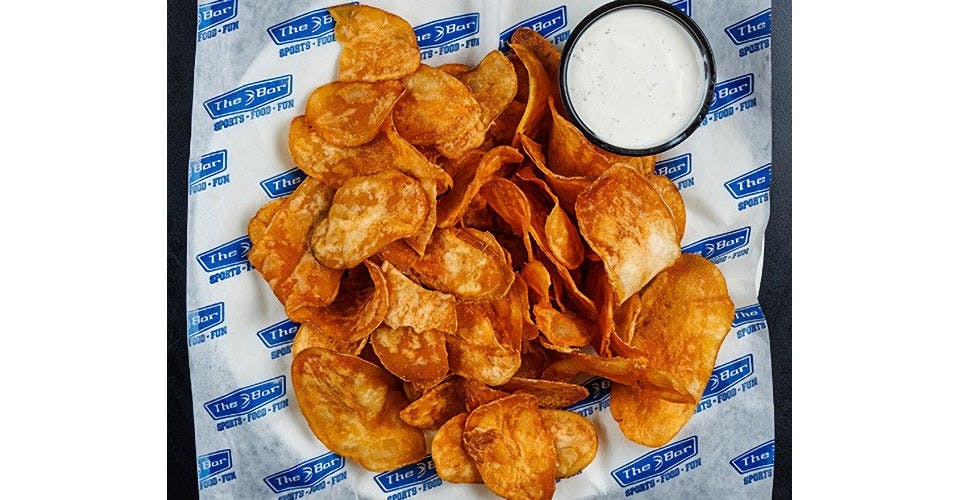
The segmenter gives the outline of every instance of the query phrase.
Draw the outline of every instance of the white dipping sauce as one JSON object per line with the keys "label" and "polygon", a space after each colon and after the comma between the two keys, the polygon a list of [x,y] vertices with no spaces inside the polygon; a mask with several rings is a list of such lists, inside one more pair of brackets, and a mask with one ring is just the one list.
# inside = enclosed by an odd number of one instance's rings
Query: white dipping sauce
{"label": "white dipping sauce", "polygon": [[576,41],[568,60],[566,70],[566,85],[569,99],[576,115],[596,137],[611,145],[629,149],[646,149],[664,144],[681,134],[697,116],[703,104],[707,86],[703,55],[692,35],[674,18],[655,9],[639,7],[628,7],[612,11],[600,17],[584,30]]}

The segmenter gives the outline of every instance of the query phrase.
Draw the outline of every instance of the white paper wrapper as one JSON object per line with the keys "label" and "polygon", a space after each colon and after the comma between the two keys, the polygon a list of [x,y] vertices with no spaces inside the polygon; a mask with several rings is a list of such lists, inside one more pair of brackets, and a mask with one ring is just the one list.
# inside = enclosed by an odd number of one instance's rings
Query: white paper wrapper
{"label": "white paper wrapper", "polygon": [[[272,198],[289,194],[300,177],[286,150],[289,120],[303,112],[305,99],[315,87],[333,80],[340,47],[333,39],[332,22],[321,9],[342,1],[260,2],[249,0],[227,0],[199,5],[191,148],[188,233],[188,332],[200,490],[202,498],[369,498],[373,499],[494,497],[483,485],[448,484],[437,478],[429,459],[396,472],[378,475],[330,453],[311,433],[299,411],[289,379],[290,345],[296,328],[259,274],[247,262],[246,224],[258,208]],[[715,104],[700,130],[675,149],[659,155],[658,169],[677,183],[687,207],[687,228],[682,247],[715,261],[724,274],[737,309],[735,322],[718,355],[718,366],[695,416],[670,444],[655,451],[624,439],[610,412],[608,385],[601,380],[591,383],[591,398],[575,408],[594,422],[600,435],[599,455],[581,474],[557,482],[556,498],[609,498],[638,495],[654,498],[754,498],[771,496],[774,450],[772,387],[768,334],[757,300],[767,218],[771,154],[770,1],[766,0],[717,1],[689,0],[675,3],[700,25],[715,52],[718,85]],[[559,46],[585,15],[604,1],[373,1],[367,2],[402,16],[416,27],[451,18],[421,30],[425,64],[478,63],[486,53],[499,47],[502,32],[521,23],[535,28]]]}

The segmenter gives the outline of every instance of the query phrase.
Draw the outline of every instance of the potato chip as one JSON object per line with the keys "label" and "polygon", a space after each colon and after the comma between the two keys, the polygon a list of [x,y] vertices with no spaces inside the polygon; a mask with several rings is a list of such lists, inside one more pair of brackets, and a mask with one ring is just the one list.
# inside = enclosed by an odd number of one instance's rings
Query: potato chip
{"label": "potato chip", "polygon": [[684,234],[686,219],[686,214],[685,207],[680,192],[674,183],[666,177],[658,175],[648,175],[647,179],[652,187],[657,191],[661,199],[668,208],[670,212],[677,231],[678,243],[682,240]]}
{"label": "potato chip", "polygon": [[303,116],[293,118],[290,127],[288,141],[289,150],[295,164],[309,176],[320,181],[329,186],[338,187],[348,180],[359,175],[368,175],[390,169],[397,155],[396,151],[385,134],[378,135],[370,142],[357,147],[341,147],[327,142],[322,136],[312,129]]}
{"label": "potato chip", "polygon": [[452,418],[442,425],[436,434],[431,445],[431,453],[438,475],[442,480],[454,483],[482,483],[483,480],[472,459],[463,448],[463,427],[467,417],[467,413],[462,413]]}
{"label": "potato chip", "polygon": [[487,487],[496,494],[513,499],[549,499],[554,492],[557,467],[557,456],[553,441],[537,410],[535,397],[523,394],[514,394],[479,407],[469,414],[464,425],[463,447],[473,459]]}
{"label": "potato chip", "polygon": [[252,245],[256,246],[257,242],[261,240],[275,215],[286,200],[285,198],[273,200],[262,206],[256,213],[248,224],[248,232]]}
{"label": "potato chip", "polygon": [[469,88],[453,76],[426,65],[420,65],[414,73],[404,78],[403,83],[407,91],[394,106],[393,117],[394,123],[400,135],[414,146],[431,145],[451,140],[467,131],[472,122],[480,119],[480,107]]}
{"label": "potato chip", "polygon": [[554,309],[550,305],[534,304],[533,309],[534,320],[538,329],[551,344],[569,352],[569,348],[585,346],[590,343],[596,333],[596,327],[588,321],[580,318],[572,312],[563,313]]}
{"label": "potato chip", "polygon": [[520,237],[527,253],[527,260],[535,260],[530,240],[530,234],[533,230],[531,224],[531,208],[530,203],[523,192],[514,183],[502,178],[493,178],[484,184],[478,193],[481,198],[488,203],[489,207],[495,212],[507,223],[514,234]]}
{"label": "potato chip", "polygon": [[548,103],[552,118],[552,124],[547,155],[552,171],[562,176],[573,177],[585,177],[594,179],[602,175],[610,166],[608,160],[600,153],[599,149],[588,140],[579,129],[559,114],[552,98]]}
{"label": "potato chip", "polygon": [[657,397],[655,393],[634,387],[614,383],[611,388],[610,401],[611,412],[624,435],[630,440],[649,447],[659,447],[668,443],[690,419],[695,412],[697,403],[680,403],[668,401]]}
{"label": "potato chip", "polygon": [[436,226],[437,214],[437,181],[430,179],[421,179],[420,183],[426,197],[427,203],[427,214],[423,223],[416,233],[403,239],[412,249],[422,256]]}
{"label": "potato chip", "polygon": [[279,286],[279,290],[286,295],[284,306],[287,314],[291,319],[302,320],[311,317],[311,310],[321,309],[331,304],[337,297],[343,271],[328,268],[318,263],[310,252],[306,251],[301,257],[300,261],[293,271]]}
{"label": "potato chip", "polygon": [[371,141],[380,131],[384,121],[389,115],[394,105],[406,89],[397,81],[384,81],[375,83],[357,82],[332,82],[315,89],[308,99],[304,116],[311,128],[322,136],[324,140],[336,146],[352,147],[361,145]]}
{"label": "potato chip", "polygon": [[531,210],[531,224],[534,239],[540,247],[546,251],[553,261],[569,269],[577,268],[583,262],[584,248],[576,227],[560,206],[558,200],[543,181],[535,177],[529,165],[524,165],[517,173],[516,177],[523,180],[515,184],[524,192],[530,204]]}
{"label": "potato chip", "polygon": [[[302,255],[306,252],[306,236],[317,219],[327,213],[332,203],[334,190],[313,179],[306,178],[302,181],[295,191],[278,206],[266,228],[256,239],[257,243],[248,251],[248,258],[274,289],[288,276],[298,264]],[[262,220],[266,215],[259,212],[253,220]]]}
{"label": "potato chip", "polygon": [[419,332],[413,328],[405,326],[394,328],[386,325],[382,325],[370,334],[370,343],[385,369],[405,381],[425,381],[434,380],[445,375],[449,367],[444,334],[437,330],[427,330]]}
{"label": "potato chip", "polygon": [[461,158],[470,151],[481,147],[484,141],[486,134],[487,125],[483,123],[479,116],[467,125],[462,133],[444,141],[438,142],[436,146],[437,151],[443,156],[449,159],[457,159]]}
{"label": "potato chip", "polygon": [[[529,49],[519,44],[510,44],[510,46],[525,68],[528,81],[526,106],[516,129],[516,133],[535,138],[540,126],[540,122],[547,109],[547,101],[550,95],[550,80],[539,60]],[[512,142],[513,147],[519,146],[519,137],[515,136]]]}
{"label": "potato chip", "polygon": [[320,219],[311,231],[310,246],[314,256],[321,264],[334,269],[353,268],[391,241],[415,234],[426,218],[428,207],[425,193],[416,180],[393,170],[367,176],[354,178],[346,182],[337,191],[326,217]]}
{"label": "potato chip", "polygon": [[291,319],[298,322],[314,324],[331,337],[342,342],[355,342],[365,337],[382,323],[388,308],[388,295],[386,281],[378,266],[366,261],[364,266],[351,269],[342,280],[335,300],[325,308],[298,308]]}
{"label": "potato chip", "polygon": [[330,7],[329,10],[336,23],[334,29],[335,39],[341,43],[342,47],[339,60],[338,79],[342,82],[395,80],[411,74],[419,67],[420,51],[415,34],[410,24],[400,17],[376,8],[363,5],[350,4]]}
{"label": "potato chip", "polygon": [[358,356],[366,345],[368,340],[367,335],[359,340],[352,342],[347,342],[339,340],[328,335],[315,325],[307,323],[299,325],[292,345],[291,352],[294,359],[300,352],[313,347],[322,347],[338,353]]}
{"label": "potato chip", "polygon": [[394,328],[408,326],[419,332],[424,332],[428,330],[438,330],[445,333],[452,333],[456,331],[457,325],[457,319],[454,296],[443,293],[425,289],[418,284],[412,281],[388,262],[384,262],[381,269],[385,277],[388,291],[388,309],[383,323]]}
{"label": "potato chip", "polygon": [[564,382],[514,377],[498,388],[511,393],[522,393],[534,396],[537,400],[538,408],[562,408],[578,402],[589,395],[589,391],[582,386]]}
{"label": "potato chip", "polygon": [[517,129],[526,109],[526,102],[515,100],[507,104],[505,108],[492,122],[487,131],[485,142],[494,145],[508,143],[512,141],[516,133]]}
{"label": "potato chip", "polygon": [[[487,152],[478,158],[475,154],[470,157],[470,161],[461,165],[453,177],[453,188],[437,201],[437,226],[441,228],[451,227],[459,221],[469,204],[477,194],[482,186],[498,171],[503,163],[518,163],[523,160],[523,156],[516,150],[508,146],[500,146]],[[477,160],[475,166],[471,160]]]}
{"label": "potato chip", "polygon": [[580,230],[589,245],[601,258],[613,285],[619,304],[646,285],[656,274],[673,263],[681,254],[675,226],[669,210],[657,193],[640,173],[626,165],[618,164],[613,166],[580,195],[576,204],[576,212]]}
{"label": "potato chip", "polygon": [[543,371],[549,363],[549,359],[545,351],[538,343],[525,340],[522,344],[521,353],[521,365],[513,377],[526,378],[540,378]]}
{"label": "potato chip", "polygon": [[[423,284],[435,290],[451,294],[463,300],[488,300],[500,298],[509,290],[514,278],[512,270],[506,254],[491,234],[468,228],[449,228],[436,230],[423,256],[408,265],[409,272]],[[388,258],[393,265],[402,271],[407,272],[403,266]]]}
{"label": "potato chip", "polygon": [[471,412],[478,407],[501,398],[506,397],[510,393],[491,388],[485,384],[472,379],[464,379],[464,383],[465,405],[467,412]]}
{"label": "potato chip", "polygon": [[447,336],[447,343],[450,371],[469,379],[473,379],[489,385],[499,385],[510,379],[520,366],[519,341],[515,348],[508,335],[498,334],[502,327],[502,322],[491,302],[457,302],[458,329],[456,333]]}
{"label": "potato chip", "polygon": [[344,457],[355,461],[370,471],[386,471],[420,460],[427,453],[423,431],[407,425],[398,415],[408,402],[389,374],[378,367],[355,356],[340,354],[317,346],[303,351],[294,358],[291,370],[292,383],[300,409],[315,436],[330,450]]}
{"label": "potato chip", "polygon": [[549,168],[541,146],[536,142],[521,133],[520,138],[521,145],[526,154],[532,161],[534,165],[544,176],[548,185],[559,201],[562,208],[568,213],[575,213],[575,205],[577,197],[592,184],[593,180],[587,177],[569,177],[556,174]]}
{"label": "potato chip", "polygon": [[655,393],[659,396],[680,402],[693,402],[699,399],[699,395],[689,394],[684,386],[683,381],[667,372],[662,372],[648,367],[648,361],[642,358],[604,357],[594,356],[578,352],[559,354],[559,358],[546,367],[542,375],[542,379],[571,382],[580,372],[603,377],[619,383],[643,388]]}
{"label": "potato chip", "polygon": [[628,345],[644,354],[650,368],[669,374],[679,380],[681,387],[695,400],[699,399],[710,377],[720,345],[730,329],[734,311],[726,286],[726,281],[717,267],[709,261],[695,254],[683,254],[674,265],[661,272],[640,294],[639,312],[634,324],[634,330]]}
{"label": "potato chip", "polygon": [[588,466],[596,456],[598,445],[598,437],[596,429],[588,419],[578,414],[569,411],[550,409],[540,409],[540,415],[541,419],[549,435],[553,438],[557,459],[556,478],[563,478],[571,476],[579,472]]}
{"label": "potato chip", "polygon": [[428,390],[420,397],[411,403],[400,413],[400,417],[411,426],[424,429],[436,429],[455,416],[465,411],[463,384],[459,380],[451,379]]}
{"label": "potato chip", "polygon": [[558,78],[561,55],[560,51],[535,30],[524,27],[520,27],[511,36],[511,44],[518,44],[523,46],[533,53],[541,63],[551,84],[551,95],[558,103],[560,98]]}
{"label": "potato chip", "polygon": [[517,92],[517,76],[512,64],[502,52],[495,50],[487,54],[475,68],[457,76],[474,94],[480,107],[480,121],[483,125],[484,134],[491,123],[513,100]]}
{"label": "potato chip", "polygon": [[596,335],[591,343],[598,355],[608,357],[613,355],[610,344],[616,327],[615,318],[616,298],[611,283],[601,262],[589,262],[585,264],[586,270],[586,276],[584,290],[587,295],[596,298],[597,311],[596,328]]}
{"label": "potato chip", "polygon": [[471,71],[473,68],[466,64],[452,63],[448,64],[444,64],[436,67],[436,69],[440,70],[455,77],[458,77],[467,72]]}

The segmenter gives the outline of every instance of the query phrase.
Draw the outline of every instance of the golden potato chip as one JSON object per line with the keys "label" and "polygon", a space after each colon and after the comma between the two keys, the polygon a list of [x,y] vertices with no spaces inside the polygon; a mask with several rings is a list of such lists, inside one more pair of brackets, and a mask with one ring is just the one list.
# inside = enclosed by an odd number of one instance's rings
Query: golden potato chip
{"label": "golden potato chip", "polygon": [[307,323],[299,326],[295,335],[291,351],[294,358],[302,351],[313,347],[322,347],[338,353],[358,356],[366,345],[368,340],[367,336],[354,342],[345,342],[332,337],[328,335],[315,325]]}
{"label": "golden potato chip", "polygon": [[521,133],[520,140],[522,147],[539,171],[543,173],[547,184],[556,195],[562,208],[569,213],[575,213],[575,205],[577,197],[592,184],[593,180],[587,177],[572,177],[560,176],[549,169],[540,145]]}
{"label": "golden potato chip", "polygon": [[552,123],[547,156],[553,171],[558,174],[569,177],[585,177],[594,179],[602,175],[610,166],[608,160],[600,153],[598,148],[589,141],[579,129],[559,114],[552,99],[548,103],[552,118]]}
{"label": "golden potato chip", "polygon": [[522,344],[521,353],[521,365],[513,377],[526,378],[540,378],[543,371],[549,363],[549,359],[545,351],[538,343],[525,340]]}
{"label": "golden potato chip", "polygon": [[455,77],[426,65],[420,65],[416,71],[402,80],[407,91],[396,104],[393,111],[394,124],[401,137],[416,146],[431,145],[447,141],[466,132],[473,122],[480,119],[480,107],[470,89]]}
{"label": "golden potato chip", "polygon": [[664,203],[669,209],[677,231],[678,243],[682,240],[684,234],[686,219],[686,214],[685,207],[680,192],[674,183],[666,177],[658,175],[649,175],[647,178],[651,185],[658,193]]}
{"label": "golden potato chip", "polygon": [[580,195],[576,204],[576,214],[583,237],[602,260],[613,285],[619,304],[638,291],[663,269],[671,265],[681,255],[675,226],[669,210],[657,193],[641,173],[625,165],[618,164],[613,166]]}
{"label": "golden potato chip", "polygon": [[355,461],[368,470],[386,471],[420,460],[427,453],[423,431],[410,426],[400,419],[399,413],[409,403],[390,375],[378,367],[355,356],[340,354],[321,347],[312,347],[301,352],[294,358],[291,370],[292,383],[300,409],[315,436],[331,451]]}
{"label": "golden potato chip", "polygon": [[436,429],[455,416],[465,411],[463,384],[458,380],[451,379],[428,390],[420,397],[411,403],[400,413],[400,417],[411,426],[424,429]]}
{"label": "golden potato chip", "polygon": [[445,333],[454,333],[457,327],[456,302],[452,295],[425,289],[418,284],[412,281],[388,262],[384,262],[381,269],[385,277],[388,291],[388,309],[383,323],[394,328],[408,326],[419,332],[430,330],[438,330]]}
{"label": "golden potato chip", "polygon": [[330,337],[343,342],[355,342],[365,337],[382,323],[388,308],[388,294],[386,281],[378,266],[366,261],[364,266],[351,269],[342,280],[335,300],[329,305],[323,308],[303,307],[291,312],[296,314],[290,318],[297,322],[314,324]]}
{"label": "golden potato chip", "polygon": [[571,382],[580,372],[603,377],[619,383],[643,388],[656,393],[658,396],[679,402],[693,402],[699,399],[699,395],[691,395],[683,385],[683,381],[667,372],[662,372],[648,367],[648,361],[642,358],[604,357],[594,356],[578,352],[559,354],[558,359],[547,366],[542,375],[542,379]]}
{"label": "golden potato chip", "polygon": [[541,63],[551,84],[551,95],[558,103],[560,98],[558,78],[561,55],[560,51],[538,32],[529,28],[523,27],[517,29],[511,36],[511,44],[518,44],[523,46],[533,53]]}
{"label": "golden potato chip", "polygon": [[512,64],[502,52],[495,50],[487,54],[475,68],[457,76],[474,94],[481,110],[480,121],[483,125],[484,134],[491,123],[513,100],[517,92],[517,76]]}
{"label": "golden potato chip", "polygon": [[468,65],[456,63],[452,63],[448,64],[443,64],[435,68],[453,76],[457,77],[474,69]]}
{"label": "golden potato chip", "polygon": [[411,327],[403,326],[396,328],[382,325],[370,334],[370,343],[385,369],[405,381],[425,381],[434,380],[445,375],[449,367],[444,334],[437,330],[427,330],[420,332]]}
{"label": "golden potato chip", "polygon": [[577,268],[583,262],[584,248],[576,227],[560,206],[558,200],[543,181],[535,177],[529,165],[524,165],[517,173],[516,178],[523,179],[515,184],[524,192],[530,204],[531,210],[531,225],[534,239],[540,247],[546,251],[553,261],[569,269]]}
{"label": "golden potato chip", "polygon": [[588,419],[578,414],[569,411],[550,409],[540,409],[540,415],[549,435],[553,438],[557,457],[556,478],[562,478],[572,476],[585,468],[592,462],[596,455],[598,446],[598,437],[596,429]]}
{"label": "golden potato chip", "polygon": [[427,204],[427,215],[424,222],[414,235],[402,239],[415,251],[422,256],[436,226],[437,214],[437,181],[432,179],[421,179],[420,182],[426,196]]}
{"label": "golden potato chip", "polygon": [[531,292],[533,292],[536,304],[549,305],[550,299],[549,291],[551,283],[551,277],[546,267],[539,260],[532,260],[524,266],[520,273]]}
{"label": "golden potato chip", "polygon": [[499,216],[507,223],[514,234],[520,237],[527,253],[527,260],[534,260],[533,250],[530,242],[531,224],[531,209],[530,204],[525,195],[515,184],[505,179],[497,177],[486,182],[481,188],[478,194],[488,205]]}
{"label": "golden potato chip", "polygon": [[371,141],[380,131],[384,121],[392,110],[394,105],[406,89],[397,81],[384,81],[375,83],[357,82],[332,82],[315,89],[308,99],[304,116],[311,128],[322,136],[324,140],[336,146],[352,147],[361,145]]}
{"label": "golden potato chip", "polygon": [[513,100],[505,108],[493,121],[487,131],[485,143],[495,144],[502,144],[511,142],[516,134],[517,129],[526,109],[526,101]]}
{"label": "golden potato chip", "polygon": [[500,334],[502,322],[491,302],[457,302],[458,329],[456,333],[447,336],[447,343],[450,371],[469,379],[473,379],[489,385],[499,385],[510,379],[520,366],[519,344],[515,347],[506,335]]}
{"label": "golden potato chip", "polygon": [[634,324],[634,331],[628,342],[631,347],[644,354],[650,368],[670,375],[678,380],[685,393],[690,395],[694,401],[699,400],[712,372],[720,346],[731,327],[734,311],[726,286],[726,282],[720,270],[709,261],[695,254],[683,254],[674,265],[661,272],[640,294],[639,312]]}
{"label": "golden potato chip", "polygon": [[463,300],[488,300],[500,298],[509,290],[514,278],[512,270],[506,254],[491,234],[469,228],[448,228],[436,230],[423,256],[405,266],[388,258],[393,265],[404,272],[408,271],[423,284],[435,290],[451,294]]}
{"label": "golden potato chip", "polygon": [[610,345],[611,338],[615,333],[616,324],[614,318],[616,305],[616,298],[611,284],[602,263],[589,261],[585,264],[586,272],[586,280],[584,286],[585,293],[596,298],[597,311],[596,328],[596,334],[592,342],[594,349],[598,355],[608,357],[613,355]]}
{"label": "golden potato chip", "polygon": [[557,470],[557,457],[552,438],[542,420],[536,406],[536,399],[526,394],[514,394],[479,407],[469,414],[464,425],[463,447],[473,459],[487,487],[496,494],[513,499],[550,499],[555,489],[555,477]]}
{"label": "golden potato chip", "polygon": [[624,435],[630,440],[649,447],[659,447],[668,443],[690,419],[695,412],[697,403],[680,403],[668,401],[657,397],[655,393],[630,386],[614,383],[611,388],[610,401],[611,412]]}
{"label": "golden potato chip", "polygon": [[335,38],[342,46],[339,60],[338,79],[345,82],[356,81],[378,81],[399,79],[414,72],[419,65],[420,52],[415,33],[409,23],[400,17],[373,7],[351,4],[330,7],[329,11],[335,22],[334,32]]}
{"label": "golden potato chip", "polygon": [[367,176],[353,178],[346,182],[337,191],[326,217],[320,219],[311,231],[310,246],[314,256],[321,264],[334,269],[352,268],[381,249],[385,245],[394,240],[415,234],[427,217],[428,206],[425,193],[417,181],[396,171],[387,171]]}
{"label": "golden potato chip", "polygon": [[248,224],[248,232],[252,245],[256,246],[257,242],[261,240],[274,216],[286,200],[285,198],[280,198],[267,203],[260,208]]}
{"label": "golden potato chip", "polygon": [[[539,130],[541,119],[546,112],[547,102],[551,92],[550,87],[550,80],[540,61],[529,49],[519,44],[509,44],[525,68],[528,81],[526,106],[516,129],[517,133],[532,137],[536,137]],[[519,137],[515,136],[512,142],[513,147],[517,147],[519,143]]]}
{"label": "golden potato chip", "polygon": [[[503,163],[518,163],[523,160],[523,156],[516,150],[508,146],[499,146],[485,153],[479,158],[475,155],[471,155],[468,162],[459,167],[453,177],[453,188],[437,201],[437,226],[441,228],[451,227],[459,221],[469,204],[474,198],[482,187],[500,168]],[[477,160],[477,165],[473,165],[471,160]]]}
{"label": "golden potato chip", "polygon": [[328,268],[318,263],[309,251],[305,251],[298,264],[293,271],[279,286],[280,293],[286,295],[284,306],[288,316],[298,321],[311,317],[311,310],[321,309],[331,304],[337,297],[343,271]]}
{"label": "golden potato chip", "polygon": [[288,141],[289,150],[295,164],[309,176],[320,181],[329,186],[338,187],[348,180],[359,175],[368,175],[390,169],[397,155],[395,149],[385,134],[378,135],[370,142],[357,147],[341,147],[327,142],[322,136],[312,129],[303,116],[293,118],[290,127]]}
{"label": "golden potato chip", "polygon": [[487,127],[478,116],[465,127],[463,132],[450,139],[436,143],[436,149],[441,155],[449,159],[457,159],[461,158],[470,151],[482,147],[486,134]]}
{"label": "golden potato chip", "polygon": [[550,305],[534,304],[533,309],[534,321],[539,331],[544,335],[551,345],[559,347],[567,352],[573,347],[582,347],[590,343],[596,333],[595,326],[571,312],[563,313],[554,309]]}
{"label": "golden potato chip", "polygon": [[589,391],[582,386],[564,382],[514,377],[498,388],[513,393],[522,393],[534,396],[537,400],[538,408],[562,408],[578,402],[589,395]]}
{"label": "golden potato chip", "polygon": [[463,448],[463,427],[467,417],[467,413],[462,413],[452,418],[442,425],[436,434],[431,445],[431,454],[439,477],[445,481],[456,483],[482,483],[483,480],[472,459]]}
{"label": "golden potato chip", "polygon": [[493,401],[507,396],[510,393],[491,388],[485,384],[472,379],[464,379],[463,383],[465,398],[465,407],[467,412],[471,412],[478,407]]}

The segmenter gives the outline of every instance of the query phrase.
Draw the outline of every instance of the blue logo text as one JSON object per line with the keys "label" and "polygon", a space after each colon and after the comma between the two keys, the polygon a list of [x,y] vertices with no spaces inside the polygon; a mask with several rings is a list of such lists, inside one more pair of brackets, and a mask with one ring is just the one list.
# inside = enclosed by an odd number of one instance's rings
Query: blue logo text
{"label": "blue logo text", "polygon": [[382,473],[375,476],[374,480],[383,492],[389,492],[417,485],[438,477],[433,460],[431,456],[427,456],[421,461],[401,467],[392,471]]}
{"label": "blue logo text", "polygon": [[201,480],[228,470],[232,467],[232,461],[231,450],[227,449],[219,451],[197,457],[197,467],[198,479]]}
{"label": "blue logo text", "polygon": [[239,416],[260,408],[284,396],[286,392],[285,376],[282,375],[271,379],[238,389],[228,394],[204,403],[204,407],[211,417],[216,420]]}
{"label": "blue logo text", "polygon": [[702,239],[682,248],[682,252],[697,254],[707,259],[713,260],[723,256],[744,247],[749,243],[750,237],[750,226],[718,235]]}
{"label": "blue logo text", "polygon": [[292,74],[263,80],[245,85],[205,101],[204,106],[210,117],[214,119],[245,112],[255,109],[288,96],[292,93]]}
{"label": "blue logo text", "polygon": [[675,468],[698,454],[698,446],[697,435],[687,438],[654,450],[629,463],[612,471],[611,475],[622,488],[662,474]]}
{"label": "blue logo text", "polygon": [[446,43],[462,39],[479,33],[479,13],[470,13],[437,20],[415,27],[414,30],[420,50],[437,47]]}
{"label": "blue logo text", "polygon": [[198,13],[197,18],[198,28],[198,32],[201,32],[235,18],[237,14],[237,0],[221,0],[203,4],[198,6]]}
{"label": "blue logo text", "polygon": [[727,80],[716,84],[714,91],[714,99],[708,111],[712,112],[723,108],[740,100],[745,98],[753,93],[753,89],[754,74],[749,74]]}
{"label": "blue logo text", "polygon": [[701,399],[707,399],[723,392],[732,387],[737,383],[749,377],[754,372],[752,354],[748,354],[742,357],[718,366],[713,371]]}
{"label": "blue logo text", "polygon": [[205,271],[211,272],[247,262],[247,254],[251,247],[249,236],[243,236],[197,255],[197,260]]}
{"label": "blue logo text", "polygon": [[294,168],[266,179],[260,182],[262,188],[270,198],[278,198],[292,194],[302,180],[306,178],[306,174],[298,168]]}
{"label": "blue logo text", "polygon": [[769,468],[774,466],[775,450],[775,444],[774,440],[770,440],[747,451],[730,461],[731,466],[739,473],[743,474],[762,469]]}
{"label": "blue logo text", "polygon": [[292,343],[299,328],[300,324],[288,319],[270,326],[258,332],[257,335],[267,348],[273,348],[288,343]]}
{"label": "blue logo text", "polygon": [[548,11],[522,21],[501,32],[500,37],[500,46],[501,50],[505,50],[514,31],[520,28],[529,28],[534,30],[546,37],[556,32],[567,25],[567,14],[565,6],[560,6]]}
{"label": "blue logo text", "polygon": [[654,171],[658,175],[664,176],[673,181],[688,175],[691,171],[691,154],[689,153],[677,157],[671,158],[656,162]]}
{"label": "blue logo text", "polygon": [[188,337],[198,334],[220,324],[224,321],[224,302],[220,302],[196,309],[187,312],[187,333]]}
{"label": "blue logo text", "polygon": [[332,452],[317,457],[271,475],[262,480],[276,493],[309,487],[317,483],[333,473],[340,470],[344,467],[344,458]]}
{"label": "blue logo text", "polygon": [[190,160],[188,167],[188,184],[193,184],[212,176],[225,171],[227,167],[227,150],[221,150],[203,155],[198,159]]}
{"label": "blue logo text", "polygon": [[739,45],[758,40],[771,37],[771,10],[769,8],[761,12],[726,28],[725,31],[734,44]]}
{"label": "blue logo text", "polygon": [[733,327],[741,326],[746,324],[765,320],[765,317],[761,309],[759,304],[755,304],[743,307],[735,310],[735,315],[732,324]]}
{"label": "blue logo text", "polygon": [[725,183],[724,185],[727,191],[736,199],[748,197],[760,193],[769,191],[770,184],[772,173],[771,164],[767,164],[737,177]]}

